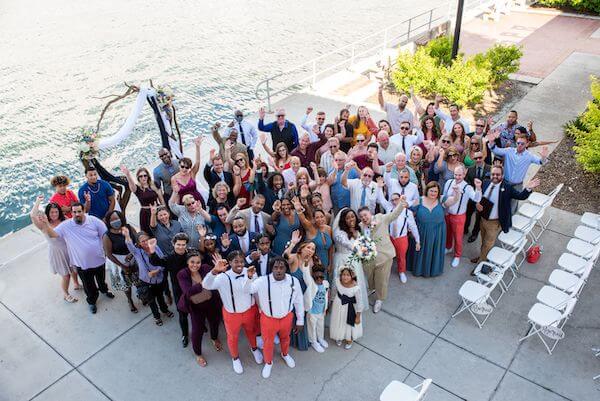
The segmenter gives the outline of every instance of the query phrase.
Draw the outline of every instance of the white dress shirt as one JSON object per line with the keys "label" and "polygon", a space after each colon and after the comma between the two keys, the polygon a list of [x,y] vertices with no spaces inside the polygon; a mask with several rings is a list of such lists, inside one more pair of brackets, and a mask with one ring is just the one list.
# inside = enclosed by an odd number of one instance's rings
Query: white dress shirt
{"label": "white dress shirt", "polygon": [[[251,211],[250,214],[250,231],[257,233],[262,233],[265,227],[262,214],[259,211],[258,215]],[[257,228],[255,224],[258,219],[258,226]]]}
{"label": "white dress shirt", "polygon": [[234,123],[233,127],[227,127],[224,131],[224,138],[228,138],[230,133],[234,127],[238,132],[237,143],[243,144],[242,137],[243,134],[246,146],[250,149],[254,149],[257,141],[258,135],[257,130],[255,126],[244,119],[240,124],[237,120]]}
{"label": "white dress shirt", "polygon": [[[482,195],[480,191],[475,191],[472,186],[468,184],[463,180],[459,185],[458,183],[460,194],[459,201],[453,205],[447,208],[448,214],[454,215],[458,215],[465,214],[466,212],[468,201],[470,199],[475,202],[479,202]],[[454,189],[452,188],[455,184],[457,180],[453,179],[447,181],[444,187],[443,195],[445,199],[452,197],[454,194]]]}
{"label": "white dress shirt", "polygon": [[[347,186],[350,192],[350,206],[355,212],[363,206],[367,206],[371,212],[371,213],[375,214],[376,200],[376,190],[377,185],[372,181],[369,186],[365,187],[362,182],[358,177],[357,179],[347,179]],[[365,201],[362,206],[361,203],[363,188],[365,189]]]}
{"label": "white dress shirt", "polygon": [[500,188],[501,184],[496,184],[490,183],[486,191],[485,196],[489,201],[493,203],[493,206],[490,213],[488,220],[495,220],[499,218],[498,214],[499,198]]}
{"label": "white dress shirt", "polygon": [[325,123],[320,126],[313,121],[312,123],[308,123],[308,119],[309,115],[305,113],[301,120],[301,126],[309,135],[309,136],[311,143],[314,142],[318,142],[320,139],[317,134],[313,133],[313,128],[316,127],[318,128],[320,134],[322,134],[323,133],[325,128]]}
{"label": "white dress shirt", "polygon": [[[397,219],[390,223],[389,231],[392,238],[404,237],[408,234],[408,230],[410,230],[414,237],[416,242],[420,244],[420,238],[417,225],[412,212],[407,208],[401,212]],[[390,213],[394,208],[393,204],[389,201],[385,199],[382,189],[378,187],[377,190],[377,200],[387,213]]]}
{"label": "white dress shirt", "polygon": [[[296,183],[296,177],[297,173],[290,167],[290,168],[283,170],[281,174],[282,174],[286,187],[286,189],[290,182],[291,183]],[[299,174],[302,170],[308,173],[307,169],[303,167],[300,167],[298,171]]]}
{"label": "white dress shirt", "polygon": [[297,321],[296,324],[300,326],[304,325],[304,306],[302,289],[297,278],[287,274],[284,280],[278,281],[274,279],[273,274],[259,277],[255,275],[244,284],[244,291],[248,294],[257,294],[260,308],[262,312],[267,316],[279,319],[284,318],[294,309]]}
{"label": "white dress shirt", "polygon": [[395,134],[390,137],[390,143],[398,146],[400,152],[404,153],[408,159],[411,147],[422,143],[424,139],[424,133],[419,129],[413,129],[412,134],[407,135],[403,136],[402,134]]}
{"label": "white dress shirt", "polygon": [[458,120],[454,121],[450,115],[445,113],[439,109],[436,109],[435,113],[440,119],[444,121],[444,131],[449,134],[452,130],[453,126],[455,122],[459,122],[463,125],[465,134],[471,133],[470,122],[463,118],[459,118]]}
{"label": "white dress shirt", "polygon": [[388,162],[393,162],[395,157],[397,153],[401,152],[402,150],[397,144],[390,142],[388,145],[387,149],[384,149],[379,143],[378,148],[378,158],[385,164],[390,163]]}
{"label": "white dress shirt", "polygon": [[248,252],[250,248],[250,241],[249,230],[246,230],[245,234],[242,236],[238,236],[238,240],[241,250],[244,254],[248,253]]}
{"label": "white dress shirt", "polygon": [[418,204],[420,197],[418,187],[417,185],[409,181],[404,187],[397,179],[392,178],[392,173],[384,172],[384,180],[386,185],[388,189],[388,200],[391,200],[391,196],[395,193],[405,196],[409,208],[417,204]]}
{"label": "white dress shirt", "polygon": [[246,275],[246,268],[243,268],[243,272],[238,275],[231,269],[225,272],[216,275],[211,272],[205,276],[202,284],[204,288],[211,290],[218,290],[225,310],[230,313],[242,313],[246,311],[255,304],[254,297],[244,291],[244,285],[248,279]]}

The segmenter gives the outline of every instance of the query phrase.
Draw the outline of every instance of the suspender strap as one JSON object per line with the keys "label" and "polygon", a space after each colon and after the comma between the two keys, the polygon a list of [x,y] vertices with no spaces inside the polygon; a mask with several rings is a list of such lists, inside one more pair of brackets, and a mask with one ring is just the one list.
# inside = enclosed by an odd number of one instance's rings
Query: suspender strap
{"label": "suspender strap", "polygon": [[267,275],[268,289],[268,296],[269,308],[271,317],[273,317],[272,303],[271,296],[270,276],[271,275]]}
{"label": "suspender strap", "polygon": [[288,307],[288,311],[291,311],[291,307],[292,299],[294,292],[294,286],[293,277],[291,277],[291,281],[290,288],[291,289],[289,301]]}
{"label": "suspender strap", "polygon": [[231,277],[226,273],[224,273],[227,277],[229,281],[229,284],[231,297],[234,313],[236,312],[235,300],[233,290]]}
{"label": "suspender strap", "polygon": [[399,236],[402,236],[403,231],[407,224],[408,216],[408,209],[405,209],[405,219],[402,227],[399,233]]}

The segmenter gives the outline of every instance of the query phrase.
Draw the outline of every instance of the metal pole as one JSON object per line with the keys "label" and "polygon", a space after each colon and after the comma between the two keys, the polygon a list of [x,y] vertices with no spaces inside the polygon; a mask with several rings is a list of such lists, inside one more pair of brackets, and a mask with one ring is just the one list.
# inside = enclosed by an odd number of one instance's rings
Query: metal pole
{"label": "metal pole", "polygon": [[463,14],[464,0],[458,0],[458,5],[456,19],[454,35],[453,42],[452,55],[452,59],[456,58],[458,54],[459,43],[461,30],[462,18]]}
{"label": "metal pole", "polygon": [[268,109],[268,113],[270,113],[272,112],[271,107],[271,100],[270,91],[270,87],[269,82],[271,81],[267,79],[266,83],[267,101]]}
{"label": "metal pole", "polygon": [[431,31],[432,20],[433,14],[434,9],[431,9],[429,14],[428,31],[428,32]]}
{"label": "metal pole", "polygon": [[311,87],[313,90],[316,82],[316,60],[313,60],[312,65],[312,72],[313,70],[312,77],[312,82]]}
{"label": "metal pole", "polygon": [[407,42],[410,38],[411,29],[412,21],[412,17],[411,19],[409,19],[408,24],[407,39],[406,37]]}

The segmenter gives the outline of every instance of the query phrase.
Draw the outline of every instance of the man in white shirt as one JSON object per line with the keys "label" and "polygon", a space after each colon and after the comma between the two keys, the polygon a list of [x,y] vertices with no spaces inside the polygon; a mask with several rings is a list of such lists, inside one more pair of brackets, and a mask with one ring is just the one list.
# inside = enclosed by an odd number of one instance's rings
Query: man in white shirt
{"label": "man in white shirt", "polygon": [[329,175],[333,171],[334,167],[334,155],[339,151],[340,147],[340,143],[338,137],[333,137],[328,139],[329,150],[325,151],[321,156],[320,154],[319,166],[322,167]]}
{"label": "man in white shirt", "polygon": [[410,171],[406,168],[401,169],[398,174],[398,179],[393,179],[391,175],[392,163],[388,163],[385,167],[386,167],[384,175],[384,181],[388,189],[388,200],[391,200],[392,195],[395,193],[405,196],[408,207],[412,207],[418,203],[420,198],[418,186],[410,181]]}
{"label": "man in white shirt", "polygon": [[416,128],[413,130],[411,130],[411,125],[409,121],[403,121],[400,125],[399,129],[399,133],[394,135],[390,137],[390,142],[397,145],[400,149],[401,152],[408,156],[412,147],[422,143],[424,139],[424,134],[420,129]]}
{"label": "man in white shirt", "polygon": [[465,134],[470,134],[470,123],[468,120],[461,118],[460,113],[459,106],[453,103],[449,105],[449,115],[444,113],[439,107],[442,97],[438,95],[436,95],[434,106],[436,115],[442,120],[444,125],[443,129],[444,133],[450,134],[452,132],[454,123],[458,122],[462,124]]}
{"label": "man in white shirt", "polygon": [[313,107],[309,106],[307,109],[305,114],[301,120],[301,127],[308,132],[311,142],[315,142],[319,141],[319,134],[324,134],[326,116],[325,112],[321,111],[317,112],[316,118],[313,123],[308,123],[308,116],[313,112]]}
{"label": "man in white shirt", "polygon": [[401,151],[400,147],[396,144],[391,143],[389,135],[386,131],[382,130],[377,134],[378,154],[378,158],[385,164],[393,161],[396,154]]}
{"label": "man in white shirt", "polygon": [[246,271],[244,264],[244,255],[239,251],[233,251],[228,255],[227,260],[223,259],[216,260],[214,268],[205,277],[202,284],[204,288],[211,290],[218,290],[223,304],[223,319],[226,330],[228,347],[233,363],[233,370],[239,374],[243,373],[243,368],[240,360],[238,347],[239,331],[243,328],[250,345],[256,364],[262,364],[263,356],[257,345],[256,337],[258,326],[258,309],[255,303],[254,297],[244,292],[244,285],[247,280]]}
{"label": "man in white shirt", "polygon": [[459,201],[451,205],[446,205],[446,227],[447,231],[446,236],[446,253],[450,253],[454,243],[454,257],[451,263],[452,267],[458,267],[462,251],[464,228],[466,217],[466,210],[469,199],[476,203],[480,201],[482,194],[481,189],[482,181],[476,178],[474,181],[475,189],[470,185],[464,181],[466,170],[461,164],[454,169],[454,179],[446,182],[443,192],[443,198],[444,200],[453,198],[456,193],[460,193]]}
{"label": "man in white shirt", "polygon": [[271,263],[272,274],[256,278],[254,266],[247,269],[247,275],[249,279],[244,286],[244,291],[248,294],[257,294],[260,308],[260,320],[261,332],[264,343],[263,352],[265,364],[262,371],[263,378],[270,377],[272,367],[275,335],[278,334],[280,341],[281,355],[288,367],[295,368],[295,361],[289,354],[290,337],[294,315],[293,310],[296,316],[295,332],[303,331],[304,321],[304,307],[302,290],[298,279],[286,273],[288,266],[286,261],[281,257],[275,257]]}
{"label": "man in white shirt", "polygon": [[289,187],[290,183],[296,183],[296,176],[298,172],[302,169],[307,172],[309,171],[301,166],[301,162],[299,157],[295,156],[290,156],[290,168],[283,170],[282,173],[286,187]]}
{"label": "man in white shirt", "polygon": [[236,110],[234,113],[235,119],[229,123],[227,127],[224,131],[224,137],[228,138],[230,133],[234,128],[237,132],[237,142],[247,147],[249,159],[252,161],[254,157],[253,153],[257,141],[258,135],[256,127],[245,119],[242,111]]}
{"label": "man in white shirt", "polygon": [[409,126],[412,126],[414,119],[414,115],[406,106],[408,102],[408,96],[404,95],[400,95],[397,105],[384,101],[383,92],[383,86],[380,84],[378,94],[378,100],[381,107],[387,114],[386,118],[390,125],[394,134],[398,133],[400,129],[400,124],[405,121],[409,122]]}
{"label": "man in white shirt", "polygon": [[[420,238],[417,225],[412,212],[407,207],[395,220],[390,223],[390,238],[395,249],[396,253],[397,266],[400,279],[402,283],[407,283],[406,268],[406,256],[409,245],[408,236],[409,230],[415,239],[415,250],[420,252]],[[391,197],[391,202],[385,199],[383,192],[384,185],[383,180],[378,179],[377,198],[378,203],[389,213],[399,204],[402,198],[400,194],[396,193],[392,193]]]}
{"label": "man in white shirt", "polygon": [[376,185],[373,181],[374,173],[370,167],[365,167],[361,173],[360,178],[354,179],[348,179],[348,173],[354,168],[356,168],[356,162],[352,161],[347,163],[344,168],[344,172],[341,179],[342,186],[350,191],[350,208],[356,211],[365,206],[374,214],[376,205],[376,192],[375,194]]}

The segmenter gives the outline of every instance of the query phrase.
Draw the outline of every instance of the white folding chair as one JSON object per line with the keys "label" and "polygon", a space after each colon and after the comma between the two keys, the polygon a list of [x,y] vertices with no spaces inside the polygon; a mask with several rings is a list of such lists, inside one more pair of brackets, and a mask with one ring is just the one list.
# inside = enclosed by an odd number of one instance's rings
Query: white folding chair
{"label": "white folding chair", "polygon": [[[505,270],[498,266],[492,264],[488,262],[482,261],[475,268],[473,273],[476,278],[478,283],[483,284],[487,286],[492,286],[499,289],[500,293],[497,299],[494,299],[492,296],[493,291],[490,292],[490,298],[496,306],[499,301],[506,291],[504,286],[503,277]],[[492,271],[488,274],[482,273],[482,268],[485,266],[489,267]]]}
{"label": "white folding chair", "polygon": [[[503,272],[510,270],[512,277],[508,282],[503,279],[502,282],[506,291],[516,278],[517,274],[516,272],[518,269],[516,258],[520,251],[514,252],[495,246],[488,253],[487,257],[487,261],[494,265],[499,267]],[[524,246],[525,239],[522,245],[520,246]]]}
{"label": "white folding chair", "polygon": [[600,231],[584,225],[582,225],[577,227],[574,233],[575,237],[591,244],[596,245],[600,243]]}
{"label": "white folding chair", "polygon": [[[557,344],[564,336],[563,327],[571,314],[578,298],[571,298],[562,312],[541,303],[535,303],[528,313],[528,320],[531,326],[526,335],[519,340],[521,342],[534,335],[538,336],[544,345],[550,355],[551,355]],[[548,344],[545,338],[554,342],[552,345]]]}
{"label": "white folding chair", "polygon": [[560,268],[568,272],[579,275],[583,272],[587,265],[590,261],[584,259],[571,253],[565,252],[559,258],[557,262]]}
{"label": "white folding chair", "polygon": [[600,244],[593,245],[585,241],[581,240],[577,238],[572,238],[567,244],[566,248],[569,252],[586,260],[596,260],[600,252]]}
{"label": "white folding chair", "polygon": [[426,379],[421,383],[414,387],[412,387],[399,381],[393,381],[389,383],[380,395],[380,401],[420,401],[424,400],[427,392],[432,382],[432,379]]}
{"label": "white folding chair", "polygon": [[[488,283],[486,285],[473,281],[466,281],[459,290],[459,295],[461,298],[461,304],[457,312],[452,315],[453,318],[466,310],[468,310],[480,329],[481,329],[491,314],[496,305],[494,301],[490,296],[497,283]],[[476,316],[485,316],[482,321]],[[492,305],[488,304],[489,299]]]}
{"label": "white folding chair", "polygon": [[591,213],[589,212],[585,212],[582,216],[580,222],[592,228],[596,229],[600,229],[600,214]]}
{"label": "white folding chair", "polygon": [[[543,206],[536,206],[530,203],[525,203],[520,206],[518,210],[518,215],[521,215],[531,220],[534,226],[539,224],[540,228],[538,235],[531,229],[529,235],[533,238],[534,242],[538,240],[546,229],[548,224],[550,223],[551,218],[549,218],[547,222],[543,222],[542,218],[545,213],[546,209],[550,206],[551,202]],[[514,215],[513,218],[514,221]]]}
{"label": "white folding chair", "polygon": [[566,307],[569,300],[576,296],[584,282],[583,280],[579,280],[574,288],[572,293],[568,293],[560,290],[555,287],[549,286],[547,285],[541,288],[536,297],[537,301],[557,310],[562,311]]}
{"label": "white folding chair", "polygon": [[563,183],[558,184],[549,194],[545,194],[538,192],[532,192],[526,200],[526,202],[530,203],[537,206],[542,206],[549,201],[552,202],[552,201],[560,191],[564,185]]}
{"label": "white folding chair", "polygon": [[569,294],[574,294],[576,297],[581,292],[592,268],[587,267],[583,275],[580,277],[560,269],[554,269],[548,279],[548,284],[556,288]]}
{"label": "white folding chair", "polygon": [[[535,223],[533,221],[529,221],[529,223],[524,227],[523,231],[519,231],[515,229],[511,228],[507,233],[501,231],[498,236],[498,240],[501,246],[506,249],[513,250],[519,246],[523,238],[529,240],[531,230],[533,229]],[[525,246],[523,252],[523,258],[527,257],[526,256]],[[531,239],[533,246],[533,239]]]}
{"label": "white folding chair", "polygon": [[512,229],[525,234],[531,239],[532,245],[537,241],[535,235],[533,235],[532,231],[537,221],[533,219],[520,214],[514,214],[511,219],[512,223]]}

